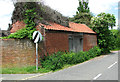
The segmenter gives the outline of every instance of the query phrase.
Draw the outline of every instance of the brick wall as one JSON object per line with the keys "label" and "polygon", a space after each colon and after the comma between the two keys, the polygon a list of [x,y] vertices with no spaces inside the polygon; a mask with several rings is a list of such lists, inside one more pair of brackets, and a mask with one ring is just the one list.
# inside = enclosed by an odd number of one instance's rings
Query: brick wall
{"label": "brick wall", "polygon": [[49,54],[60,51],[64,51],[67,50],[68,52],[69,48],[68,39],[68,34],[60,32],[52,32],[54,33],[50,32],[45,34],[47,35],[45,36],[46,38],[45,37],[46,45],[45,43],[46,47],[46,52],[50,53]]}
{"label": "brick wall", "polygon": [[97,36],[96,35],[88,34],[84,34],[83,37],[83,51],[87,51],[97,45]]}
{"label": "brick wall", "polygon": [[[35,57],[36,59],[35,50],[35,44],[31,41],[27,39],[23,40],[8,39],[5,39],[1,40],[0,44],[2,52],[2,67],[18,67],[31,66],[35,65]],[[42,56],[44,52],[43,50],[45,49],[42,48],[43,44],[42,41],[39,45],[39,51],[38,49],[39,57],[39,59],[41,55]]]}
{"label": "brick wall", "polygon": [[24,28],[26,24],[22,21],[18,21],[12,25],[12,30],[11,28],[10,32],[13,33],[20,29]]}

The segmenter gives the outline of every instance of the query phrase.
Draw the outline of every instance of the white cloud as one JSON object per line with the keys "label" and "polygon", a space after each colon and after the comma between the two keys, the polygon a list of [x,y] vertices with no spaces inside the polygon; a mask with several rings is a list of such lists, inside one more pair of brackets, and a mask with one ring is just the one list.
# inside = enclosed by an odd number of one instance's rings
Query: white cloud
{"label": "white cloud", "polygon": [[45,4],[50,6],[52,8],[58,11],[64,15],[65,16],[70,16],[70,17],[76,14],[77,9],[78,5],[79,5],[78,0],[44,0]]}
{"label": "white cloud", "polygon": [[14,7],[13,8],[13,3],[10,1],[0,1],[0,10],[3,12],[0,12],[0,16],[5,15],[9,15],[7,14],[12,13],[12,11]]}
{"label": "white cloud", "polygon": [[[64,15],[67,16],[74,16],[72,15],[76,14],[77,8],[79,5],[78,0],[44,0],[44,2],[52,8],[59,11],[60,12]],[[119,3],[117,2],[120,0],[89,0],[89,6],[92,13],[99,14],[99,13],[107,11],[111,9],[111,7]]]}
{"label": "white cloud", "polygon": [[12,13],[14,8],[13,3],[9,0],[1,0],[0,3],[0,11],[1,9],[0,16],[0,28],[3,30],[7,30],[8,28],[8,23],[12,22],[11,21],[10,18],[11,20]]}
{"label": "white cloud", "polygon": [[[43,1],[52,8],[58,11],[64,15],[65,16],[69,16],[71,17],[76,14],[77,8],[79,5],[78,0],[41,0]],[[5,29],[9,28],[8,27],[8,23],[10,23],[10,21],[14,7],[12,2],[9,0],[0,0],[0,11],[1,9],[0,16],[0,28]],[[120,0],[89,0],[89,6],[92,13],[99,14],[101,12],[105,12],[111,9],[111,7],[119,3],[117,2]]]}
{"label": "white cloud", "polygon": [[7,30],[8,26],[9,25],[7,24],[11,22],[10,17],[11,16],[3,16],[5,17],[0,17],[1,21],[0,19],[0,26],[2,29],[3,30]]}
{"label": "white cloud", "polygon": [[91,0],[89,1],[89,5],[91,12],[92,12],[96,14],[100,14],[99,13],[107,11],[111,9],[111,7],[119,3],[117,2],[120,0]]}

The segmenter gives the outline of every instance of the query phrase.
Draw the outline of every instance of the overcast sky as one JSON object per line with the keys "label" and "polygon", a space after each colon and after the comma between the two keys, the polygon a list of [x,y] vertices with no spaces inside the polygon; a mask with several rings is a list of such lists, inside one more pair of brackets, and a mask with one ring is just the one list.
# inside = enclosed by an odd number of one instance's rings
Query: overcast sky
{"label": "overcast sky", "polygon": [[[120,1],[120,0],[89,0],[89,7],[91,12],[95,14],[93,15],[96,15],[102,12],[111,13],[109,14],[114,14],[116,18],[116,22],[118,23],[118,1]],[[78,0],[43,0],[46,5],[48,5],[52,8],[58,11],[64,15],[64,16],[71,17],[76,14],[77,8],[79,5]],[[0,12],[1,10],[0,15],[0,28],[3,30],[7,30],[8,28],[8,23],[11,23],[11,19],[12,13],[14,9],[13,3],[12,0],[0,0]],[[115,26],[114,28],[116,28]]]}

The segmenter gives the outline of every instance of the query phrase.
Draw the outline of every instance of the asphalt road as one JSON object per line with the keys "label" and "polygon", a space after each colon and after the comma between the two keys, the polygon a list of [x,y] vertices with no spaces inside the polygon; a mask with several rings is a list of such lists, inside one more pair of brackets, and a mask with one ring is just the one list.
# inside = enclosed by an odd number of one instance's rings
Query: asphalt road
{"label": "asphalt road", "polygon": [[96,58],[81,64],[79,64],[75,66],[69,68],[56,72],[42,76],[29,79],[30,80],[118,80],[118,52],[115,52],[111,53],[111,54],[99,57]]}
{"label": "asphalt road", "polygon": [[17,80],[15,79],[20,80],[118,80],[118,52],[112,52],[111,54],[98,57],[95,58],[81,64],[76,65],[62,70],[52,73],[46,74],[41,76],[41,74],[33,74],[23,75],[23,76],[18,74],[18,78],[16,73],[16,76],[15,74],[9,75],[11,74],[3,74],[2,77],[3,80],[10,80],[11,77],[11,80]]}

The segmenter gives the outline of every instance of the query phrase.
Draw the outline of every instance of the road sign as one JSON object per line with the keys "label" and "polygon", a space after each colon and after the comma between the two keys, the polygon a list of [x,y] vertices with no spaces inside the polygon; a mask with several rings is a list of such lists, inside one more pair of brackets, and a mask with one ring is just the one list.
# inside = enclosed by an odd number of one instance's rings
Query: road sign
{"label": "road sign", "polygon": [[40,32],[39,31],[35,31],[33,34],[33,39],[35,44],[36,42],[36,70],[38,70],[38,42],[42,41],[42,36]]}
{"label": "road sign", "polygon": [[42,36],[40,32],[39,31],[35,31],[33,34],[33,37],[34,43],[38,43],[38,42],[42,41]]}

